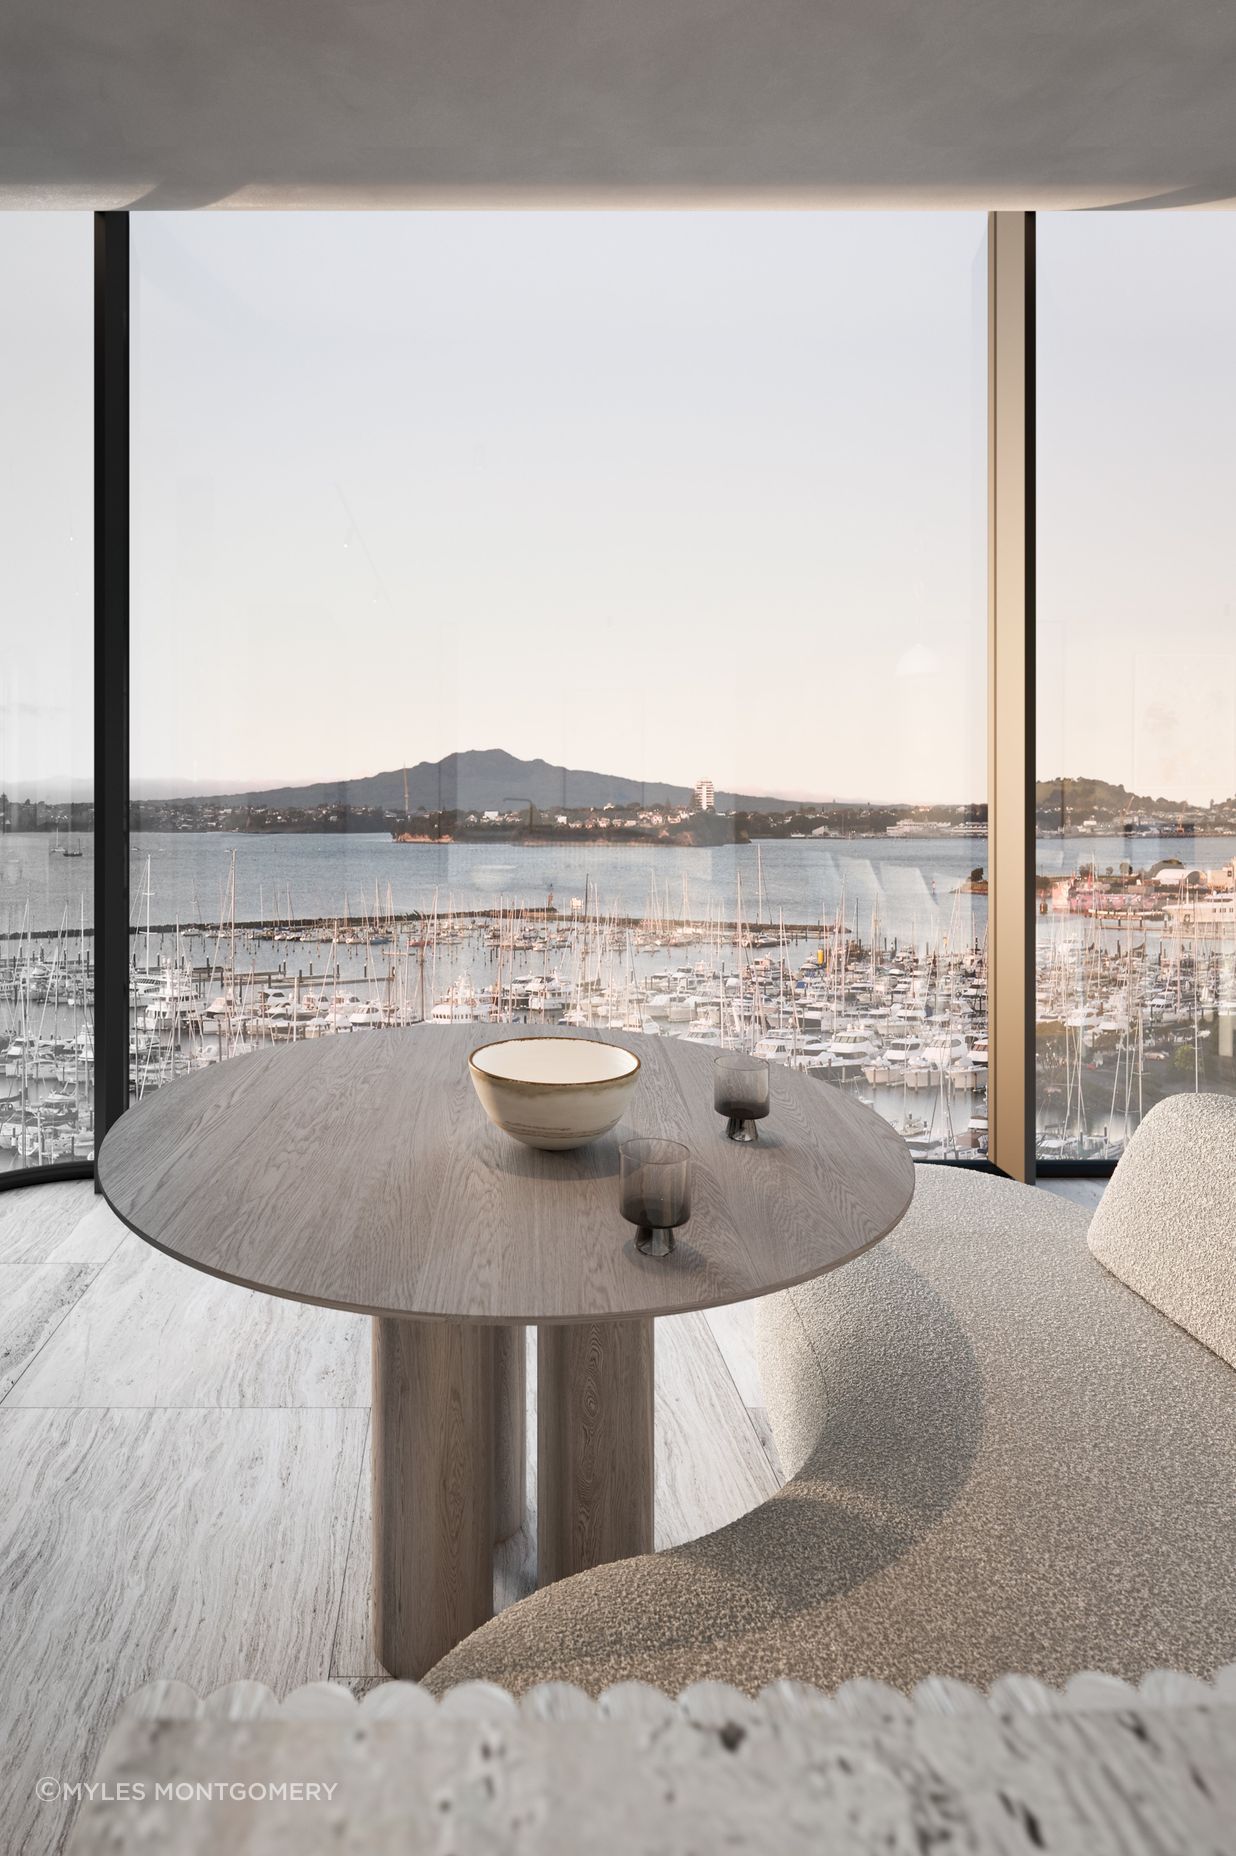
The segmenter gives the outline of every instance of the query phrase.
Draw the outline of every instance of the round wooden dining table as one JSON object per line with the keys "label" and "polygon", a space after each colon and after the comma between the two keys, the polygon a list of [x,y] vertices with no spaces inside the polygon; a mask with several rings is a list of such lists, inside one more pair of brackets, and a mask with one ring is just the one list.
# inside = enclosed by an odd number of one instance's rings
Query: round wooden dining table
{"label": "round wooden dining table", "polygon": [[[903,1139],[867,1106],[788,1067],[771,1067],[771,1112],[754,1144],[730,1142],[713,1107],[713,1053],[681,1038],[587,1032],[638,1052],[640,1080],[623,1122],[583,1149],[552,1153],[524,1147],[490,1124],[474,1094],[466,1059],[476,1046],[512,1035],[554,1035],[548,1028],[469,1024],[358,1031],[254,1051],[158,1089],[119,1119],[101,1145],[97,1172],[104,1197],[129,1228],[180,1262],[260,1292],[372,1316],[375,1652],[391,1675],[416,1679],[492,1614],[493,1546],[521,1525],[524,1499],[525,1324],[537,1324],[537,1555],[539,1583],[653,1548],[654,1318],[758,1297],[836,1269],[880,1241],[903,1218],[913,1195],[914,1167]],[[668,1258],[642,1255],[619,1209],[619,1141],[639,1133],[684,1141],[691,1151],[692,1210]]]}

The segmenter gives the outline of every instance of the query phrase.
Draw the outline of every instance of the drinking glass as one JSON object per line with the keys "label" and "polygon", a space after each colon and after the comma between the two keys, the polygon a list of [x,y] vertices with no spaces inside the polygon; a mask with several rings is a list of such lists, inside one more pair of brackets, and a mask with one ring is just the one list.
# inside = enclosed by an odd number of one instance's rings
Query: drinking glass
{"label": "drinking glass", "polygon": [[674,1248],[674,1229],[688,1221],[690,1210],[689,1149],[681,1143],[660,1138],[632,1138],[620,1145],[621,1187],[621,1215],[637,1227],[635,1245],[645,1255],[661,1258],[668,1256]]}
{"label": "drinking glass", "polygon": [[727,1117],[725,1137],[737,1142],[752,1142],[758,1139],[757,1122],[770,1113],[770,1089],[769,1066],[766,1060],[739,1052],[727,1052],[716,1056],[714,1068],[714,1106],[718,1114]]}

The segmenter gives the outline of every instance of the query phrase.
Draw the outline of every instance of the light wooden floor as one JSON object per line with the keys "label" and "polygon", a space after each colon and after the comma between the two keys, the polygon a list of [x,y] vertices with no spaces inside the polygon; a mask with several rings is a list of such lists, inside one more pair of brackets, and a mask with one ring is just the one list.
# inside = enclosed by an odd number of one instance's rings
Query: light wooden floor
{"label": "light wooden floor", "polygon": [[[63,1807],[35,1799],[38,1778],[89,1779],[116,1703],[149,1679],[175,1676],[203,1692],[246,1676],[281,1692],[325,1677],[364,1686],[380,1677],[369,1632],[369,1322],[254,1294],[183,1268],[128,1234],[86,1184],[59,1184],[0,1194],[0,1742],[5,1748],[0,1815],[5,1856],[56,1850],[68,1821]],[[723,1525],[765,1499],[780,1483],[753,1356],[751,1304],[657,1322],[657,1546],[668,1546]],[[530,1448],[528,1526],[497,1557],[494,1598],[499,1607],[531,1589],[535,1507],[535,1452]],[[1102,1184],[1063,1180],[1053,1188],[1084,1203],[1097,1203]]]}

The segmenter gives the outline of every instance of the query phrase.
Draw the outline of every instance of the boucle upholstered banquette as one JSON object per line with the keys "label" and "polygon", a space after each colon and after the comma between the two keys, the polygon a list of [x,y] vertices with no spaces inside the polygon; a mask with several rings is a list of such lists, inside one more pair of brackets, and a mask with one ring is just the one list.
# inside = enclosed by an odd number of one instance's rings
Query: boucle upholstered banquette
{"label": "boucle upholstered banquette", "polygon": [[670,1551],[606,1565],[535,1593],[466,1639],[425,1678],[432,1691],[481,1677],[517,1692],[548,1679],[568,1680],[593,1693],[629,1677],[675,1692],[698,1680],[721,1679],[753,1694],[775,1678],[794,1677],[830,1689],[853,1677],[874,1677],[906,1690],[933,1673],[985,1685],[1012,1671],[1060,1684],[1086,1667],[1134,1679],[1160,1665],[1203,1676],[1236,1659],[1236,1372],[1099,1266],[1086,1245],[1087,1213],[1054,1197],[995,1177],[924,1167],[909,1215],[885,1242],[840,1271],[758,1305],[758,1355],[776,1441],[790,1479],[777,1496],[727,1528]]}
{"label": "boucle upholstered banquette", "polygon": [[1149,1112],[1133,1136],[1091,1222],[1087,1240],[1094,1255],[1123,1282],[1236,1368],[1236,1100],[1209,1094],[1168,1097]]}

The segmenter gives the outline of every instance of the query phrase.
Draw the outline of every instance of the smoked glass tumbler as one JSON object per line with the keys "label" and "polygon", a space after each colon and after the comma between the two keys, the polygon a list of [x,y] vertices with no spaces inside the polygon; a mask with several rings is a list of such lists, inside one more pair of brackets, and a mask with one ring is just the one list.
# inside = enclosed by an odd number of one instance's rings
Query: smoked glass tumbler
{"label": "smoked glass tumbler", "polygon": [[690,1209],[689,1149],[681,1143],[661,1138],[632,1138],[620,1144],[622,1217],[637,1227],[635,1245],[645,1255],[663,1259],[674,1249],[674,1229],[688,1221]]}
{"label": "smoked glass tumbler", "polygon": [[716,1112],[726,1118],[726,1137],[737,1142],[751,1142],[758,1139],[757,1122],[770,1113],[770,1088],[769,1065],[764,1059],[738,1052],[727,1052],[716,1056],[714,1070],[714,1105]]}

